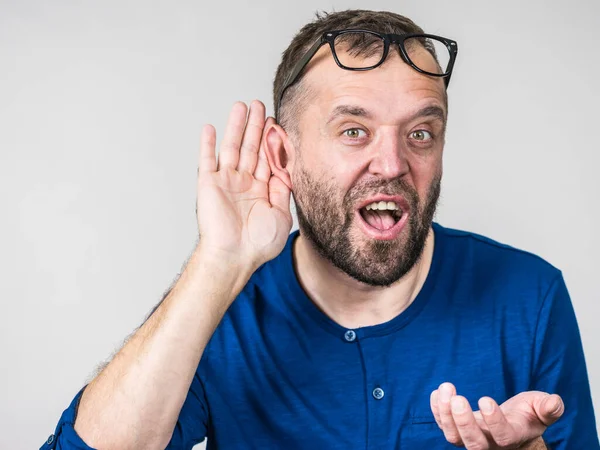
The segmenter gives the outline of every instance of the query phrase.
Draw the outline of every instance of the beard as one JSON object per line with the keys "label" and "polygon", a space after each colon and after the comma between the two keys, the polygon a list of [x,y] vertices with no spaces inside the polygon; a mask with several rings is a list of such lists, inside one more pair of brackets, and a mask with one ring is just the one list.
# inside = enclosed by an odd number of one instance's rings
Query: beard
{"label": "beard", "polygon": [[[430,186],[425,199],[421,201],[416,190],[403,179],[367,181],[356,185],[344,195],[340,208],[338,190],[333,181],[315,179],[307,172],[299,160],[298,170],[294,174],[293,181],[294,189],[293,196],[295,201],[300,232],[313,246],[319,255],[352,278],[367,285],[380,287],[389,286],[409,272],[421,257],[437,206],[441,188],[441,173],[436,176]],[[357,235],[359,227],[352,227],[352,223],[356,218],[356,206],[360,200],[375,194],[402,195],[410,205],[408,220],[398,238],[389,241],[369,239],[364,235]]]}

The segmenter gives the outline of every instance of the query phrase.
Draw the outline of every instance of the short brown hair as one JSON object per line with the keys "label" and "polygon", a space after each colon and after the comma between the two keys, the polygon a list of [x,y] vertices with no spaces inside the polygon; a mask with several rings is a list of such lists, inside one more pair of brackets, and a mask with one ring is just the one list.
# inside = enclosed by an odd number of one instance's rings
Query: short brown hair
{"label": "short brown hair", "polygon": [[354,28],[367,29],[384,33],[402,34],[411,33],[423,33],[422,29],[407,17],[389,11],[375,11],[355,9],[329,13],[325,12],[317,13],[314,21],[303,26],[283,53],[281,62],[277,69],[273,89],[273,95],[275,116],[284,128],[294,128],[294,124],[289,121],[299,111],[303,99],[306,99],[308,94],[306,88],[302,86],[301,73],[296,83],[288,88],[281,103],[281,111],[277,110],[279,97],[285,82],[297,62],[316,40],[326,31]]}

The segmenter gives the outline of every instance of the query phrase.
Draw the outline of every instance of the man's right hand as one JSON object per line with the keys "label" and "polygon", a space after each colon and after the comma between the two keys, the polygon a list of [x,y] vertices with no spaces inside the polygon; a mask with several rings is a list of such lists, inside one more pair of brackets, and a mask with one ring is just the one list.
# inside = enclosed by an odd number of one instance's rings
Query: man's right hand
{"label": "man's right hand", "polygon": [[265,105],[256,99],[251,105],[249,115],[246,104],[239,102],[233,105],[217,159],[215,155],[216,133],[213,125],[206,125],[202,132],[198,174],[197,215],[200,238],[199,245],[200,252],[226,264],[255,270],[262,264],[278,255],[284,247],[292,225],[292,217],[290,211],[290,189],[278,178],[273,176],[265,153],[263,133],[275,119],[269,117],[265,122]]}

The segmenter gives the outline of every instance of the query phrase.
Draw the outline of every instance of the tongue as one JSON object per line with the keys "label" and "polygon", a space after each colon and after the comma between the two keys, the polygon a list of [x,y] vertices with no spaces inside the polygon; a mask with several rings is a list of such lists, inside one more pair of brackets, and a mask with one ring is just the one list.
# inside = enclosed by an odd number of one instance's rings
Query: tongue
{"label": "tongue", "polygon": [[396,222],[389,211],[385,210],[369,210],[363,212],[363,216],[366,222],[371,226],[381,231],[386,230],[394,226]]}

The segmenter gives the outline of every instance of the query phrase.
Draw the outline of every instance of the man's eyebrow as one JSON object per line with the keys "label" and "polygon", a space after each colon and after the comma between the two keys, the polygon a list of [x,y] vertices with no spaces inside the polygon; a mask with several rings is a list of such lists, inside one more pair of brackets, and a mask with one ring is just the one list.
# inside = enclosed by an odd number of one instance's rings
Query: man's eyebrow
{"label": "man's eyebrow", "polygon": [[[372,114],[363,107],[352,105],[338,105],[331,113],[327,122],[327,125],[341,116],[350,116],[372,118]],[[445,125],[446,119],[446,114],[444,109],[436,105],[430,105],[419,110],[408,119],[409,122],[424,117],[432,117],[436,118]]]}
{"label": "man's eyebrow", "polygon": [[371,113],[362,107],[353,105],[340,105],[334,108],[327,121],[327,125],[333,121],[337,118],[341,116],[352,116],[370,118],[372,117]]}
{"label": "man's eyebrow", "polygon": [[423,108],[418,111],[411,116],[408,121],[413,121],[419,118],[426,117],[433,117],[439,119],[444,125],[446,121],[446,114],[443,108],[439,106],[435,105],[431,105]]}

